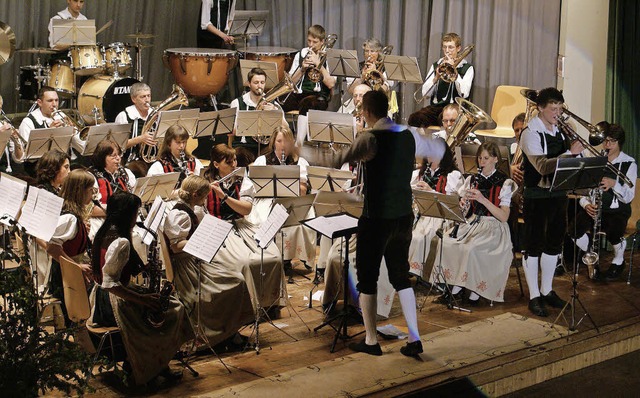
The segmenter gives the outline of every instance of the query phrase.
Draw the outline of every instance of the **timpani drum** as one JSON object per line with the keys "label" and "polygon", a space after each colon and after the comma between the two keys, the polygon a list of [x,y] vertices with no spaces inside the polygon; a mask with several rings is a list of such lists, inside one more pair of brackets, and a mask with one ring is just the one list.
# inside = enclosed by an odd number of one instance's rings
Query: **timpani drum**
{"label": "timpani drum", "polygon": [[57,60],[50,68],[50,73],[46,85],[52,87],[57,91],[59,96],[65,98],[73,97],[75,94],[75,78],[72,70],[71,69],[69,61],[65,60]]}
{"label": "timpani drum", "polygon": [[97,75],[88,79],[81,87],[78,94],[78,110],[87,124],[95,124],[94,112],[94,108],[97,108],[100,118],[104,121],[109,122],[113,122],[117,115],[127,107],[133,104],[130,95],[131,86],[139,81],[132,78],[116,78],[113,76],[101,75]]}
{"label": "timpani drum", "polygon": [[[244,51],[245,55],[245,59],[249,60],[269,62],[274,62],[277,64],[278,78],[280,82],[284,77],[284,73],[289,71],[292,65],[294,57],[298,50],[294,48],[265,46],[250,47]],[[247,77],[244,75],[243,79]]]}
{"label": "timpani drum", "polygon": [[170,70],[176,82],[187,94],[197,97],[204,97],[217,94],[225,85],[227,81],[229,72],[235,67],[237,60],[237,53],[231,50],[196,48],[172,48],[164,51],[163,59],[165,64]]}
{"label": "timpani drum", "polygon": [[83,76],[88,76],[97,74],[103,72],[105,67],[104,57],[99,46],[95,45],[88,45],[84,46],[74,46],[69,49],[69,55],[72,61],[71,64],[71,68],[76,75]]}
{"label": "timpani drum", "polygon": [[113,74],[116,67],[118,72],[119,73],[124,73],[132,67],[132,59],[130,54],[129,45],[121,42],[115,42],[108,45],[104,48],[104,54],[106,70],[107,74]]}

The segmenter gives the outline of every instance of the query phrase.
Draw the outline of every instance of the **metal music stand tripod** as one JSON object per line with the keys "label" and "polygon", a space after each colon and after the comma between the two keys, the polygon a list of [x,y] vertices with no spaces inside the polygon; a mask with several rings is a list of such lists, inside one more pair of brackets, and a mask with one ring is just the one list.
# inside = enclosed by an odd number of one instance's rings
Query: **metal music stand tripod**
{"label": "metal music stand tripod", "polygon": [[[604,174],[607,162],[607,157],[592,157],[588,158],[558,158],[556,167],[550,191],[570,191],[575,194],[577,190],[593,188],[598,187]],[[572,288],[571,299],[567,302],[551,325],[553,327],[561,317],[567,322],[570,331],[575,331],[580,323],[587,317],[599,334],[599,328],[580,299],[577,289],[578,284],[577,279],[579,271],[579,263],[577,259],[577,252],[575,244],[574,246]],[[580,319],[576,321],[576,303],[578,303],[584,312]],[[571,321],[566,319],[564,312],[569,305],[571,308]],[[574,213],[577,213],[577,200],[574,206]]]}

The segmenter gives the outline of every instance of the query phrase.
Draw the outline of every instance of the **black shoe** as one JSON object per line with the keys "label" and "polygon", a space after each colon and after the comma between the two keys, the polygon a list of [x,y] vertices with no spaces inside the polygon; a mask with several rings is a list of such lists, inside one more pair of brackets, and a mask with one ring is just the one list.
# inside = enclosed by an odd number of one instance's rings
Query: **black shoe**
{"label": "black shoe", "polygon": [[435,299],[433,302],[439,304],[447,305],[453,300],[449,300],[452,295],[455,301],[460,301],[463,297],[463,290],[455,294],[451,295],[449,292],[450,291],[445,291],[445,293]]}
{"label": "black shoe", "polygon": [[554,308],[562,308],[566,305],[566,301],[562,300],[552,289],[547,295],[543,295],[541,296],[546,304]]}
{"label": "black shoe", "polygon": [[349,348],[354,351],[366,353],[370,355],[381,356],[382,352],[380,345],[377,343],[374,345],[367,345],[365,339],[358,343],[353,343],[349,344]]}
{"label": "black shoe", "polygon": [[618,265],[619,264],[611,264],[611,265],[605,274],[605,280],[608,281],[617,281],[624,270],[625,266],[625,262],[623,260],[623,263]]}
{"label": "black shoe", "polygon": [[558,265],[555,270],[554,272],[554,276],[560,276],[564,275],[565,271],[564,267],[562,265]]}
{"label": "black shoe", "polygon": [[162,370],[159,374],[159,376],[161,376],[167,380],[171,381],[175,381],[180,380],[183,376],[183,371],[181,370],[171,370],[168,366]]}
{"label": "black shoe", "polygon": [[301,261],[303,265],[307,270],[311,270],[313,268],[309,265],[308,265],[306,261],[301,260]]}
{"label": "black shoe", "polygon": [[541,296],[535,298],[530,300],[528,306],[529,309],[534,315],[542,317],[546,317],[549,315],[544,307],[544,302]]}
{"label": "black shoe", "polygon": [[400,348],[400,352],[404,355],[406,356],[415,357],[419,354],[423,352],[423,348],[422,344],[420,340],[415,341],[410,343],[407,343],[405,346]]}
{"label": "black shoe", "polygon": [[314,285],[318,285],[319,284],[324,283],[324,277],[325,269],[321,268],[319,269],[317,269],[315,273],[315,276],[312,282]]}
{"label": "black shoe", "polygon": [[472,307],[478,307],[480,302],[480,300],[479,298],[474,300],[468,299],[466,300],[466,304]]}

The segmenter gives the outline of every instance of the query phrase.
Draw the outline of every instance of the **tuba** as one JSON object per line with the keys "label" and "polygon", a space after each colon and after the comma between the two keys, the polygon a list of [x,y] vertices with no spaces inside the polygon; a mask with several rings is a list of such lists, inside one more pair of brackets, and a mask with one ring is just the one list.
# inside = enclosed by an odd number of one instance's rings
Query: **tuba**
{"label": "tuba", "polygon": [[326,60],[327,53],[327,49],[332,48],[335,44],[338,38],[337,34],[330,34],[325,38],[325,43],[319,52],[320,57],[320,61],[316,67],[312,67],[307,69],[306,74],[309,79],[310,80],[315,83],[319,83],[322,79],[322,74],[320,69],[322,68]]}
{"label": "tuba", "polygon": [[295,89],[294,83],[293,83],[289,74],[285,73],[283,79],[267,93],[262,93],[262,96],[256,105],[256,110],[262,110],[267,103],[271,103],[281,96],[289,93],[294,91]]}
{"label": "tuba", "polygon": [[[364,73],[361,80],[365,84],[366,84],[372,88],[372,90],[379,90],[384,83],[384,66],[383,61],[384,57],[380,57],[375,63],[375,68],[368,71]],[[381,55],[390,55],[393,50],[393,45],[386,45],[381,51]]]}
{"label": "tuba", "polygon": [[[537,111],[537,104],[535,101],[535,96],[537,95],[537,91],[532,89],[522,89],[520,93],[526,100],[526,105],[524,125],[523,127],[526,128],[529,122],[535,115]],[[517,147],[512,159],[512,164],[522,165],[523,158],[523,154],[522,149],[520,144],[518,143]]]}
{"label": "tuba", "polygon": [[494,123],[494,122],[490,115],[476,105],[465,99],[458,97],[456,99],[461,111],[457,118],[450,134],[447,135],[446,141],[450,148],[453,148],[463,143],[471,131],[478,127],[480,123]]}
{"label": "tuba", "polygon": [[[157,127],[156,123],[158,119],[160,111],[168,110],[178,106],[188,106],[188,100],[182,88],[177,85],[174,85],[171,95],[155,108],[152,108],[142,129],[141,135],[152,133],[155,140],[157,132]],[[148,163],[151,163],[157,160],[158,154],[158,149],[157,145],[148,145],[144,143],[140,143],[140,155],[143,160]]]}

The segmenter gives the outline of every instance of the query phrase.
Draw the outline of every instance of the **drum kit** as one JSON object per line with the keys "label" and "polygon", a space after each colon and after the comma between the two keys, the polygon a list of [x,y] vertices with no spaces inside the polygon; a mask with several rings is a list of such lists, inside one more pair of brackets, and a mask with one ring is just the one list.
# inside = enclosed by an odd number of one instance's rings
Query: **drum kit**
{"label": "drum kit", "polygon": [[[131,104],[129,93],[131,85],[141,80],[123,75],[133,68],[131,49],[136,48],[137,57],[134,74],[140,76],[141,59],[140,54],[142,49],[150,46],[142,44],[141,40],[150,39],[156,36],[143,33],[134,33],[126,36],[135,40],[134,44],[116,42],[105,45],[78,45],[69,47],[67,56],[62,52],[47,48],[32,48],[17,50],[18,53],[34,54],[37,58],[36,65],[21,66],[19,75],[16,80],[18,99],[31,102],[36,100],[39,89],[44,86],[51,86],[57,91],[60,98],[73,100],[86,124],[95,124],[99,121],[113,121],[118,113]],[[44,55],[52,55],[49,65],[42,65],[39,58]]]}

